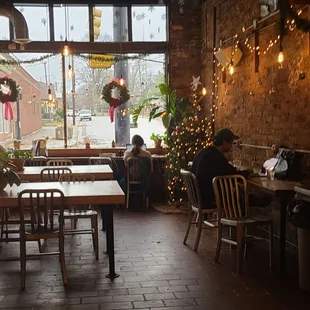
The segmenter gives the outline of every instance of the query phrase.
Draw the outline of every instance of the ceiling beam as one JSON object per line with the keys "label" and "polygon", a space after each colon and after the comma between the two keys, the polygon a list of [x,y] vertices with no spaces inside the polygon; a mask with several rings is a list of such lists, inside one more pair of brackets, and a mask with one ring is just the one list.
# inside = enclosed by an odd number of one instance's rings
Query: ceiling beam
{"label": "ceiling beam", "polygon": [[[69,47],[72,54],[79,53],[85,53],[100,54],[104,53],[119,54],[134,54],[138,53],[145,54],[149,54],[166,53],[168,49],[168,42],[69,42]],[[30,43],[24,45],[23,48],[18,44],[8,41],[0,41],[0,53],[17,53],[21,52],[26,53],[61,53],[64,43],[59,41],[51,42],[34,41]]]}

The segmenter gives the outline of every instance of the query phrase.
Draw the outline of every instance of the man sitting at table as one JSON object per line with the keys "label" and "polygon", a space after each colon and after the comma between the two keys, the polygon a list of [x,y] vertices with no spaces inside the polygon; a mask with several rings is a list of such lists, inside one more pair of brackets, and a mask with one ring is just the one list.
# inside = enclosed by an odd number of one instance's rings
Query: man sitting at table
{"label": "man sitting at table", "polygon": [[247,177],[251,173],[248,171],[237,171],[237,169],[230,164],[224,154],[229,152],[233,145],[234,140],[240,139],[228,128],[224,128],[217,131],[214,137],[213,145],[199,151],[193,160],[192,171],[195,175],[197,179],[200,190],[203,208],[215,208],[215,199],[212,182],[214,178],[218,176],[238,174]]}

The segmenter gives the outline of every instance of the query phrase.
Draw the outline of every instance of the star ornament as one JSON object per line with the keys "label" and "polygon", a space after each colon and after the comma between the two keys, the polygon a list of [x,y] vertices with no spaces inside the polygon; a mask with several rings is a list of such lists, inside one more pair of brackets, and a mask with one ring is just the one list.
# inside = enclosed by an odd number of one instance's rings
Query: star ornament
{"label": "star ornament", "polygon": [[200,76],[196,77],[193,76],[192,79],[193,79],[191,83],[191,86],[194,91],[196,91],[199,85],[203,85],[202,84],[200,81]]}

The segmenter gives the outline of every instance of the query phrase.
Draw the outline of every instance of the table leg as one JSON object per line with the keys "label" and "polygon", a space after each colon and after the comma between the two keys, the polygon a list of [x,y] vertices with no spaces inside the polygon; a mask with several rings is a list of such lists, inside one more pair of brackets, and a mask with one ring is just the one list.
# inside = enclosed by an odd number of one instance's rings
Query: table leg
{"label": "table leg", "polygon": [[105,277],[112,279],[119,277],[119,276],[120,275],[115,273],[115,267],[114,248],[114,232],[113,213],[113,208],[114,207],[110,206],[106,209],[106,216],[107,222],[106,220],[107,228],[106,234],[107,236],[107,250],[109,258],[109,274]]}
{"label": "table leg", "polygon": [[281,199],[280,212],[280,271],[281,275],[284,275],[286,270],[286,233],[287,207],[287,200],[283,198]]}

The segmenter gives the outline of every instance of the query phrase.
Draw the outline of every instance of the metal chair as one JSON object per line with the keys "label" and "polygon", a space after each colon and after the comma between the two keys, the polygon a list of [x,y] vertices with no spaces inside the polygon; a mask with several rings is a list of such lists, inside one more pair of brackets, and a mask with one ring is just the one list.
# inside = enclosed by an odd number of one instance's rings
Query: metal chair
{"label": "metal chair", "polygon": [[73,165],[73,161],[68,159],[62,158],[64,159],[59,159],[51,160],[47,161],[47,166],[71,166]]}
{"label": "metal chair", "polygon": [[[269,267],[273,266],[272,265],[273,241],[273,222],[271,217],[250,217],[248,213],[248,207],[249,203],[248,200],[247,181],[243,176],[237,175],[230,175],[228,176],[220,176],[213,179],[213,185],[218,213],[218,230],[217,247],[215,255],[215,262],[218,262],[222,242],[228,243],[237,247],[237,273],[241,272],[243,257],[246,253],[246,244],[250,236],[247,235],[247,228],[254,225],[255,226],[264,225],[269,226]],[[236,227],[236,240],[232,240],[231,237],[227,238],[223,237],[223,227]],[[250,240],[257,239],[263,239],[251,236]]]}
{"label": "metal chair", "polygon": [[[91,205],[73,205],[75,206],[70,206],[68,212],[66,209],[64,212],[64,219],[71,219],[71,230],[65,230],[65,235],[86,234],[91,234],[92,236],[93,246],[97,261],[99,257],[99,247],[98,224],[98,216],[96,211],[91,209]],[[94,176],[90,174],[64,174],[60,176],[59,182],[85,182],[89,181],[94,182],[95,180]],[[91,219],[91,229],[77,229],[76,224],[78,219]]]}
{"label": "metal chair", "polygon": [[136,157],[129,157],[126,161],[126,201],[126,208],[130,207],[129,206],[129,201],[130,193],[143,193],[143,203],[149,208],[149,188],[151,168],[151,163],[148,158]]}
{"label": "metal chair", "polygon": [[35,156],[31,159],[29,159],[25,160],[25,166],[46,166],[47,164],[47,158],[44,156]]}
{"label": "metal chair", "polygon": [[[57,189],[49,189],[45,190],[24,190],[19,193],[18,198],[18,204],[20,212],[20,253],[21,275],[21,288],[25,290],[26,278],[26,261],[36,256],[53,255],[58,255],[61,266],[62,275],[64,284],[67,284],[67,275],[65,262],[64,243],[64,218],[63,214],[64,210],[64,196],[63,192]],[[47,240],[50,239],[58,239],[59,243],[59,251],[27,255],[26,250],[26,243],[29,241],[36,241],[40,242],[41,239]],[[25,213],[25,209],[26,207],[31,209],[31,224],[26,224]],[[55,222],[54,210],[57,210],[57,222]]]}
{"label": "metal chair", "polygon": [[217,208],[203,208],[201,200],[200,192],[197,180],[195,176],[192,172],[181,169],[181,175],[185,184],[188,198],[189,210],[189,220],[187,230],[184,239],[183,244],[186,244],[190,230],[192,225],[196,225],[198,226],[197,230],[196,237],[193,249],[197,251],[201,235],[202,229],[203,224],[205,224],[207,228],[217,228],[218,226],[212,222],[217,222],[217,219],[212,220],[212,219],[208,221],[204,220],[204,216],[207,215],[214,216],[212,215],[217,214]]}
{"label": "metal chair", "polygon": [[71,174],[72,172],[70,168],[66,167],[50,167],[42,169],[40,176],[41,180],[41,181],[56,182],[58,182],[61,175],[66,174]]}

